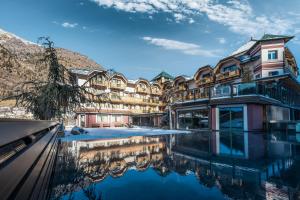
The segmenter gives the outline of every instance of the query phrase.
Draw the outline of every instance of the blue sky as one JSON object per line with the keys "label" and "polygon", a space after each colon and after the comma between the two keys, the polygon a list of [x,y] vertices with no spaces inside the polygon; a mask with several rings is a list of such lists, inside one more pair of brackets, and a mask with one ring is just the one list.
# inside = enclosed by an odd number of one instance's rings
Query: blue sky
{"label": "blue sky", "polygon": [[123,73],[131,79],[142,77],[150,79],[163,70],[173,75],[185,74],[192,76],[199,67],[208,64],[215,65],[219,59],[228,55],[252,37],[259,38],[263,33],[284,34],[296,35],[295,39],[288,44],[299,62],[300,38],[300,0],[294,0],[248,0],[166,0],[47,0],[0,0],[0,28],[34,42],[41,36],[50,36],[57,46],[77,51],[86,55],[108,69],[112,68]]}

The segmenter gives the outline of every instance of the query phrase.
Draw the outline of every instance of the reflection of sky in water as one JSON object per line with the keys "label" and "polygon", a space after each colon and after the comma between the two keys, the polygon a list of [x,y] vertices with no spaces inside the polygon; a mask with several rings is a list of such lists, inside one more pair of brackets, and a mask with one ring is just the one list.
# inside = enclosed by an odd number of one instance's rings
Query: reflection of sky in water
{"label": "reflection of sky in water", "polygon": [[[104,200],[120,200],[124,199],[133,200],[156,200],[160,199],[173,200],[178,199],[182,200],[211,199],[211,200],[218,199],[225,199],[220,191],[217,187],[209,188],[202,185],[193,173],[183,176],[173,172],[165,177],[159,176],[155,170],[150,168],[145,171],[141,172],[134,170],[128,170],[122,177],[118,178],[107,177],[106,179],[101,182],[96,184],[96,188],[97,192],[101,192]],[[75,199],[85,199],[82,191],[80,191],[75,193]],[[64,199],[68,199],[66,195]]]}

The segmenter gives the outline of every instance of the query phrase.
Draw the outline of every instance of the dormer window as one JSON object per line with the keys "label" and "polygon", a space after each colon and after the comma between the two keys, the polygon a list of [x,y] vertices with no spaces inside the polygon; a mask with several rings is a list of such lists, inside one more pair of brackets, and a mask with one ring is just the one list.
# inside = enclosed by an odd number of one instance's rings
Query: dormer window
{"label": "dormer window", "polygon": [[236,65],[232,65],[230,66],[224,67],[222,71],[224,72],[222,73],[229,72],[237,70],[237,66]]}
{"label": "dormer window", "polygon": [[273,51],[268,51],[268,60],[274,60],[278,59],[278,51],[276,50],[271,50]]}
{"label": "dormer window", "polygon": [[209,73],[205,73],[207,74],[203,74],[202,77],[203,78],[210,78],[211,76],[211,74]]}

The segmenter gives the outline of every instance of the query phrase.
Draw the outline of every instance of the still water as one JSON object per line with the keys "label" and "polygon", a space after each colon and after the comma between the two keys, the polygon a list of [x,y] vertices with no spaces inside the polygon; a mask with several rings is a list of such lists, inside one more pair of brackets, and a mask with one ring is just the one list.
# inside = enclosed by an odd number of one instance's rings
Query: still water
{"label": "still water", "polygon": [[187,134],[174,134],[151,136],[128,136],[85,140],[63,141],[60,146],[52,187],[51,199],[92,199],[115,200],[151,200],[162,199],[171,200],[178,199],[183,200],[212,199],[299,199],[300,177],[300,151],[299,142],[296,134],[289,135],[258,133],[224,133],[202,132]]}

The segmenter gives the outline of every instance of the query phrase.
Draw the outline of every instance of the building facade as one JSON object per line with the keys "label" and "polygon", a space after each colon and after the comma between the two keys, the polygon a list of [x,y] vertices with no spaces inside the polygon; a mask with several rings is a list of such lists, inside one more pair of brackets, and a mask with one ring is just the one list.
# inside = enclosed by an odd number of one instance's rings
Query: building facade
{"label": "building facade", "polygon": [[297,64],[293,55],[286,45],[289,40],[293,38],[289,36],[275,35],[265,35],[259,40],[252,40],[231,55],[219,61],[215,67],[207,66],[202,67],[195,73],[194,77],[189,77],[179,76],[174,79],[173,85],[176,90],[174,96],[174,100],[172,106],[175,128],[180,129],[207,129],[220,131],[224,130],[255,131],[265,130],[268,123],[276,121],[288,121],[300,119],[299,113],[300,103],[300,85],[297,80],[298,72]]}
{"label": "building facade", "polygon": [[79,125],[89,127],[119,126],[121,124],[130,124],[152,126],[162,126],[162,120],[172,121],[171,125],[173,129],[221,130],[258,131],[265,130],[269,122],[300,120],[300,85],[297,80],[298,70],[296,60],[286,44],[294,37],[289,36],[265,34],[261,39],[250,41],[229,56],[220,60],[215,67],[207,65],[199,68],[192,77],[182,75],[173,78],[165,72],[161,73],[150,82],[144,79],[134,80],[129,80],[120,73],[110,73],[106,71],[95,71],[84,74],[74,71],[78,78],[78,84],[86,86],[95,97],[101,100],[99,105],[85,105],[77,112],[78,116],[77,120]]}
{"label": "building facade", "polygon": [[163,111],[163,104],[161,100],[162,94],[162,86],[160,82],[153,81],[149,82],[148,80],[141,78],[137,80],[129,80],[121,73],[109,71],[85,70],[81,70],[73,69],[72,72],[76,77],[78,85],[84,87],[87,93],[88,99],[90,99],[89,103],[86,103],[76,110],[76,125],[83,127],[113,127],[130,126],[135,120],[135,124],[141,125],[159,127]]}

